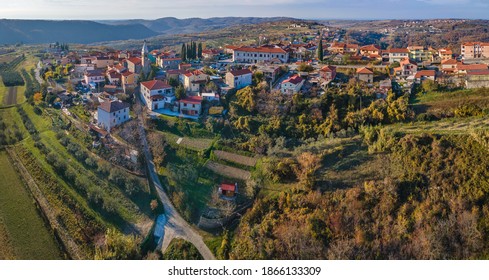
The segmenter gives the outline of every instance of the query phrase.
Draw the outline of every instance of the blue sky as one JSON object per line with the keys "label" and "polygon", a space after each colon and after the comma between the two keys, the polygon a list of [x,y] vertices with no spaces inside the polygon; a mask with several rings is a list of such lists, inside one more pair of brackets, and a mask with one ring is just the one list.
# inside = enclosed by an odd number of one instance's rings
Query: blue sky
{"label": "blue sky", "polygon": [[163,17],[175,17],[179,18],[198,17],[206,18],[228,16],[256,16],[261,17],[286,16],[299,18],[316,19],[405,19],[450,18],[489,19],[489,0],[343,0],[203,0],[61,0],[0,0],[0,18],[37,19],[125,19],[136,18],[153,19]]}

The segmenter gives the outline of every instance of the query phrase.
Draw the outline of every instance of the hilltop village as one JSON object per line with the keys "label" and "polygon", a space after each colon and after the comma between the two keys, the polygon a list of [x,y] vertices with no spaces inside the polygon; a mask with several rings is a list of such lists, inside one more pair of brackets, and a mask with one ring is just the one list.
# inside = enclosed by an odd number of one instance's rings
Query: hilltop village
{"label": "hilltop village", "polygon": [[[220,48],[202,49],[202,43],[193,42],[183,47],[180,53],[173,50],[155,49],[150,51],[145,43],[140,51],[124,51],[81,53],[70,51],[53,51],[49,48],[52,58],[42,60],[43,77],[50,80],[60,67],[69,75],[71,83],[61,95],[62,106],[70,104],[72,97],[81,96],[84,102],[95,103],[94,124],[107,131],[129,119],[129,105],[123,102],[133,96],[141,97],[149,113],[155,116],[161,114],[197,120],[201,117],[215,116],[220,111],[222,98],[230,92],[234,93],[257,82],[266,82],[268,91],[279,91],[283,94],[320,95],[329,87],[342,87],[354,79],[376,93],[379,98],[386,98],[388,90],[409,90],[427,80],[447,87],[478,88],[489,86],[489,70],[486,63],[489,56],[489,43],[479,42],[463,42],[458,54],[447,48],[436,49],[424,46],[407,46],[403,48],[382,49],[376,45],[362,45],[337,42],[330,43],[318,40],[305,43],[271,44],[256,46],[225,45]],[[107,113],[116,113],[116,118],[110,118]],[[116,103],[111,105],[103,103]]]}

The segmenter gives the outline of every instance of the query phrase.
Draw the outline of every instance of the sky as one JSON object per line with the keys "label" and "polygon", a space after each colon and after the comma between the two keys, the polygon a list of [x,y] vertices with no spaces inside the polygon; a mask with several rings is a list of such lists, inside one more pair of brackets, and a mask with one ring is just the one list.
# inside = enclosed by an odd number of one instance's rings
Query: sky
{"label": "sky", "polygon": [[17,19],[80,19],[101,20],[124,19],[154,19],[164,17],[172,17],[181,18],[198,17],[202,18],[232,16],[248,16],[265,17],[282,16],[306,19],[412,19],[447,18],[489,19],[489,0],[483,0],[237,0],[113,0],[0,0],[0,18]]}

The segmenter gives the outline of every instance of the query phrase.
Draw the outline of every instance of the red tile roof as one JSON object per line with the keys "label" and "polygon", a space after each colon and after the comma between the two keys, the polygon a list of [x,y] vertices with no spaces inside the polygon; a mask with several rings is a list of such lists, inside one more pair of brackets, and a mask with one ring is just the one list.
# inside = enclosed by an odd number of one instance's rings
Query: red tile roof
{"label": "red tile roof", "polygon": [[335,66],[330,66],[329,65],[322,67],[320,70],[320,71],[325,72],[332,72],[337,69],[336,68]]}
{"label": "red tile roof", "polygon": [[374,72],[369,69],[365,67],[357,69],[356,73],[359,74],[374,74],[372,73]]}
{"label": "red tile roof", "polygon": [[409,50],[405,48],[393,48],[388,50],[390,54],[391,53],[409,53]]}
{"label": "red tile roof", "polygon": [[138,65],[136,64],[141,64],[142,62],[141,58],[135,57],[130,57],[132,58],[128,58],[127,61],[133,62],[131,63]]}
{"label": "red tile roof", "polygon": [[224,191],[236,191],[236,186],[233,184],[223,183],[220,185],[220,189]]}
{"label": "red tile roof", "polygon": [[373,45],[362,46],[360,49],[360,50],[365,51],[379,51],[381,50],[380,47],[372,44]]}
{"label": "red tile roof", "polygon": [[252,70],[251,72],[249,69],[241,69],[237,70],[233,70],[229,72],[234,76],[239,76],[248,74],[252,74]]}
{"label": "red tile roof", "polygon": [[442,65],[450,65],[459,63],[456,61],[458,60],[453,59],[448,59],[441,62]]}
{"label": "red tile roof", "polygon": [[433,77],[437,74],[436,73],[435,70],[421,70],[416,73],[415,78],[420,78],[424,76]]}
{"label": "red tile roof", "polygon": [[124,71],[126,72],[121,73],[121,75],[126,77],[134,74],[135,73],[128,71]]}
{"label": "red tile roof", "polygon": [[280,48],[278,48],[272,47],[274,48],[268,47],[242,47],[235,49],[235,51],[248,52],[270,53],[281,53],[285,54],[286,52],[286,51]]}
{"label": "red tile roof", "polygon": [[488,68],[488,66],[484,64],[460,64],[457,66],[458,70],[466,70],[464,71],[471,70],[487,70]]}
{"label": "red tile roof", "polygon": [[304,79],[297,75],[295,75],[283,81],[282,84],[286,83],[290,83],[289,82],[293,84],[297,84],[296,85],[302,82],[303,80]]}
{"label": "red tile roof", "polygon": [[203,72],[199,70],[195,70],[193,71],[188,71],[185,73],[184,74],[185,76],[190,77],[194,75],[197,76],[203,74]]}
{"label": "red tile roof", "polygon": [[142,82],[141,85],[150,90],[154,90],[171,88],[171,86],[164,82],[159,80],[154,80],[150,81]]}
{"label": "red tile roof", "polygon": [[402,61],[401,59],[400,65],[402,66],[407,64],[411,64],[416,65],[418,64],[413,60],[406,57],[406,59],[405,57]]}
{"label": "red tile roof", "polygon": [[199,104],[201,104],[202,101],[202,97],[200,96],[190,96],[188,97],[184,98],[186,99],[181,99],[180,102],[181,103]]}

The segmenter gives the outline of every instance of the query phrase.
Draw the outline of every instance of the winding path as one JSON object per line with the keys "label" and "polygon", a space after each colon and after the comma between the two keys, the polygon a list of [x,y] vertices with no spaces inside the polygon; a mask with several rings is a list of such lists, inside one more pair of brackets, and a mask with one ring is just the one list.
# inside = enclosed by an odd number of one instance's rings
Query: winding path
{"label": "winding path", "polygon": [[[158,245],[162,247],[162,252],[164,252],[170,243],[172,239],[179,237],[192,243],[198,250],[205,260],[214,260],[215,257],[204,242],[202,238],[199,234],[190,224],[185,221],[174,207],[164,190],[162,184],[156,171],[148,145],[144,125],[144,114],[142,109],[135,113],[138,115],[141,143],[142,148],[148,167],[150,178],[153,182],[157,191],[159,197],[164,207],[166,217],[167,221],[164,227],[164,232],[163,237]],[[138,93],[137,95],[136,102],[142,106]]]}

